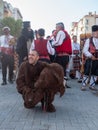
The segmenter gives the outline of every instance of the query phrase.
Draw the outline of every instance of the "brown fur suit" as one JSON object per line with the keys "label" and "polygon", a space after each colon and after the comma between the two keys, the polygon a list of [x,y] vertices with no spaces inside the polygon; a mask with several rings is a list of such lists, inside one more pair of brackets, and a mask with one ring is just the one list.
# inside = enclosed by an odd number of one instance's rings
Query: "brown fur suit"
{"label": "brown fur suit", "polygon": [[43,62],[39,62],[35,65],[34,66],[29,64],[28,62],[24,62],[20,67],[18,77],[16,81],[17,85],[17,91],[23,95],[24,102],[24,106],[27,108],[33,108],[37,103],[41,102],[42,103],[42,107],[44,110],[44,105],[46,110],[46,111],[50,112],[54,112],[55,111],[55,107],[52,104],[55,95],[58,91],[59,92],[61,97],[63,95],[65,91],[65,86],[64,88],[63,82],[64,74],[63,69],[59,64],[55,63],[50,64]]}

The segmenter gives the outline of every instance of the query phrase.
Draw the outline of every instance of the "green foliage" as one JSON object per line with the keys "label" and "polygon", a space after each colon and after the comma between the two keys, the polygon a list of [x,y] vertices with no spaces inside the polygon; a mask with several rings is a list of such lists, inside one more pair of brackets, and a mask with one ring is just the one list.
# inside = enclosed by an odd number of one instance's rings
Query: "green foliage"
{"label": "green foliage", "polygon": [[7,17],[3,19],[0,21],[0,36],[2,33],[2,29],[5,25],[6,26],[10,27],[11,31],[10,33],[14,36],[17,37],[19,37],[22,27],[22,20],[15,20],[15,19],[11,17]]}

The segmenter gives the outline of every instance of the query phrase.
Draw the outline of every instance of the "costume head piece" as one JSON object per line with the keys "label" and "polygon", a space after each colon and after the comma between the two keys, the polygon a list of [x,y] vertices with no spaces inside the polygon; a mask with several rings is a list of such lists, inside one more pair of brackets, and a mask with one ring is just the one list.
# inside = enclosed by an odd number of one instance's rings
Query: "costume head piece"
{"label": "costume head piece", "polygon": [[93,25],[92,28],[92,32],[98,31],[98,25]]}
{"label": "costume head piece", "polygon": [[7,26],[6,26],[2,28],[2,32],[3,31],[6,29],[8,29],[10,32],[10,28]]}

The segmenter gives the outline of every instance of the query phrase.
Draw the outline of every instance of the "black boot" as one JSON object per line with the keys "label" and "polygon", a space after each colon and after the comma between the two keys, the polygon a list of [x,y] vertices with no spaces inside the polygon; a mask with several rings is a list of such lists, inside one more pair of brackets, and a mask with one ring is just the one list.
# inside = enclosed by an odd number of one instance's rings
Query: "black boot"
{"label": "black boot", "polygon": [[7,83],[8,82],[4,81],[0,84],[2,85],[6,85]]}
{"label": "black boot", "polygon": [[8,80],[10,84],[13,84],[13,82],[12,78],[9,77]]}
{"label": "black boot", "polygon": [[13,84],[13,80],[9,80],[9,83],[12,84]]}

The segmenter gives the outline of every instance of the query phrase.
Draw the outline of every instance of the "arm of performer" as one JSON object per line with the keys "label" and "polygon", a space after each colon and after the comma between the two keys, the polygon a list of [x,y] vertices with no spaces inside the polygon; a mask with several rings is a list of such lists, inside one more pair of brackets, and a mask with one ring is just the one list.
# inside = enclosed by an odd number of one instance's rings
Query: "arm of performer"
{"label": "arm of performer", "polygon": [[54,46],[58,46],[62,44],[64,39],[66,38],[66,35],[65,34],[62,30],[58,32],[55,40],[52,41],[52,45]]}
{"label": "arm of performer", "polygon": [[[26,91],[25,90],[27,91],[27,89],[29,89],[26,84],[25,79],[25,72],[24,67],[25,69],[24,64],[20,64],[22,65],[20,66],[18,76],[16,80],[17,85],[17,89],[20,94],[22,94]],[[30,89],[31,89],[31,88],[30,87]]]}
{"label": "arm of performer", "polygon": [[49,42],[48,40],[47,45],[47,49],[49,54],[54,55],[55,54],[55,50]]}
{"label": "arm of performer", "polygon": [[83,53],[86,57],[91,58],[92,56],[92,55],[89,51],[89,39],[87,39],[84,45],[83,49]]}
{"label": "arm of performer", "polygon": [[87,39],[84,45],[83,52],[83,54],[87,57],[93,59],[91,60],[96,60],[96,58],[90,53],[89,48],[89,41],[90,43],[89,39]]}

